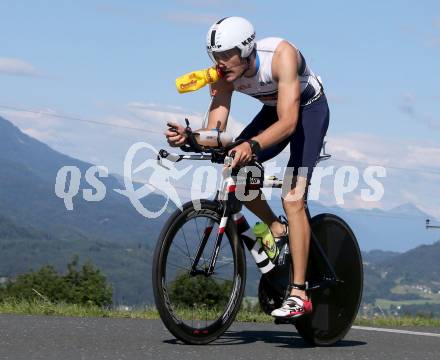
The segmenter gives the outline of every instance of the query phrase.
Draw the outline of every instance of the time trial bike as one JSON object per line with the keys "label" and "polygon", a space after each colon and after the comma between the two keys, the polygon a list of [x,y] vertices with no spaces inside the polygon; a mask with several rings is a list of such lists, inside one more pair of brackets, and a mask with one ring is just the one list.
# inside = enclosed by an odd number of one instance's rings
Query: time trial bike
{"label": "time trial bike", "polygon": [[[255,159],[243,169],[224,166],[221,183],[214,198],[187,202],[173,213],[165,224],[157,241],[152,269],[153,290],[156,307],[165,326],[177,338],[188,344],[206,344],[220,337],[231,325],[240,309],[245,290],[246,276],[246,265],[245,248],[249,251],[261,274],[258,287],[258,299],[262,310],[268,314],[274,309],[279,307],[288,295],[288,286],[293,282],[292,265],[288,242],[277,244],[281,253],[274,262],[270,260],[255,237],[241,211],[242,203],[238,194],[246,196],[253,190],[266,187],[281,188],[284,181],[275,177],[265,177],[263,166]],[[324,213],[311,217],[306,203],[306,212],[311,228],[311,238],[306,280],[307,290],[313,302],[313,312],[294,321],[284,321],[294,324],[299,334],[310,344],[321,346],[331,345],[342,339],[349,330],[357,314],[361,300],[363,284],[363,273],[361,253],[355,236],[346,222],[334,214]],[[244,140],[238,140],[225,146],[207,147],[198,145],[188,126],[188,144],[180,148],[193,154],[172,154],[165,150],[159,150],[158,161],[208,160],[214,163],[230,165],[232,159],[228,152]],[[323,152],[318,161],[331,157]],[[254,170],[246,172],[252,165]]]}

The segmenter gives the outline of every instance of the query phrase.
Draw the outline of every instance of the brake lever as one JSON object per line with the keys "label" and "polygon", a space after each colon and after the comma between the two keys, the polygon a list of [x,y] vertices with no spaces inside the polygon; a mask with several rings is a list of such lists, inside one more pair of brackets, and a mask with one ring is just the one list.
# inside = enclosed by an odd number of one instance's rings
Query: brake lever
{"label": "brake lever", "polygon": [[172,170],[171,169],[163,164],[163,159],[166,159],[172,162],[177,162],[181,161],[183,157],[181,155],[169,153],[169,152],[163,149],[161,149],[158,154],[157,157],[157,164],[162,167],[168,170]]}

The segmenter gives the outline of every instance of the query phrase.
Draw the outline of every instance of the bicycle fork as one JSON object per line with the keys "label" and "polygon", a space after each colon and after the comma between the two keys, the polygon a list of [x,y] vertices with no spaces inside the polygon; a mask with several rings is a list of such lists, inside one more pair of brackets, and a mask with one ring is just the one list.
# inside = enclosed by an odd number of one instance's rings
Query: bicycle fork
{"label": "bicycle fork", "polygon": [[[205,247],[214,227],[214,220],[209,221],[204,231],[203,237],[199,245],[193,262],[191,268],[190,275],[196,275],[201,274],[207,276],[213,275],[215,266],[219,253],[222,240],[230,213],[230,208],[228,205],[228,191],[232,190],[235,184],[231,176],[227,176],[224,172],[228,170],[225,168],[223,172],[224,181],[220,192],[217,192],[214,200],[220,200],[222,212],[220,223],[217,233],[215,245],[210,259],[209,266],[203,270],[198,270],[197,266],[203,253]],[[237,246],[235,242],[233,246]]]}
{"label": "bicycle fork", "polygon": [[[253,234],[247,221],[241,212],[242,204],[236,197],[236,184],[233,177],[229,174],[223,175],[224,179],[221,189],[216,195],[215,200],[220,201],[222,212],[220,223],[217,234],[214,248],[212,253],[210,262],[208,267],[203,270],[198,270],[197,265],[203,253],[203,251],[212,232],[215,220],[211,220],[205,228],[203,237],[200,243],[194,260],[192,265],[190,275],[202,274],[206,276],[211,276],[214,272],[215,266],[228,219],[233,219],[237,231],[238,239],[241,239],[252,256],[257,266],[262,274],[269,273],[276,265],[267,256]],[[234,251],[238,250],[235,247],[239,246],[239,242],[233,240]],[[224,171],[231,171],[226,168]]]}

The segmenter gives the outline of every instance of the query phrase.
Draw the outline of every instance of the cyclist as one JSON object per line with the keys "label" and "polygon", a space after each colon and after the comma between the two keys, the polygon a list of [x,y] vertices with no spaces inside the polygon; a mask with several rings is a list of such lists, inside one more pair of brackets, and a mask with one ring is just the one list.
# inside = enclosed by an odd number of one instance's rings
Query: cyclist
{"label": "cyclist", "polygon": [[[240,17],[228,17],[215,22],[209,29],[206,42],[208,54],[222,71],[224,75],[221,80],[211,86],[216,92],[209,114],[208,128],[215,128],[220,120],[220,130],[225,131],[227,123],[233,91],[242,92],[260,100],[263,104],[262,109],[236,139],[248,140],[234,148],[235,154],[232,166],[242,166],[251,160],[254,153],[262,163],[278,155],[289,143],[290,147],[290,156],[284,176],[285,181],[289,181],[287,191],[282,192],[282,204],[287,217],[288,225],[275,215],[264,198],[261,191],[256,199],[243,204],[269,226],[274,237],[288,236],[293,263],[293,284],[290,284],[290,294],[279,309],[273,311],[272,316],[286,318],[295,318],[312,312],[312,304],[305,287],[305,277],[308,260],[310,237],[310,229],[305,210],[305,199],[312,172],[320,153],[329,122],[329,109],[320,79],[313,73],[300,51],[291,43],[281,38],[269,37],[256,41],[254,28],[248,20]],[[171,124],[177,128],[177,133],[167,130],[166,135],[170,146],[182,146],[185,142],[184,127],[178,124]]]}

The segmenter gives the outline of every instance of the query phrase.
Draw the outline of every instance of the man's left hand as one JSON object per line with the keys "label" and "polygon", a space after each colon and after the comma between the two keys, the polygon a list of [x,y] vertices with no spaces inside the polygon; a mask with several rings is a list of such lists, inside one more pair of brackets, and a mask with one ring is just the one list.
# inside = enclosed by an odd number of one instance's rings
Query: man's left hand
{"label": "man's left hand", "polygon": [[231,167],[233,168],[239,166],[243,166],[250,162],[252,158],[252,151],[249,143],[248,142],[244,142],[230,150],[229,155],[233,152],[235,152],[235,155],[232,162]]}

